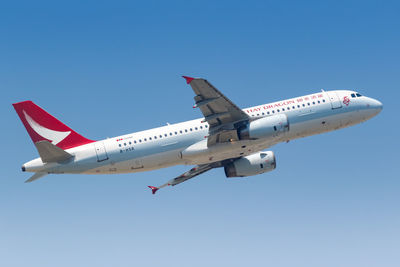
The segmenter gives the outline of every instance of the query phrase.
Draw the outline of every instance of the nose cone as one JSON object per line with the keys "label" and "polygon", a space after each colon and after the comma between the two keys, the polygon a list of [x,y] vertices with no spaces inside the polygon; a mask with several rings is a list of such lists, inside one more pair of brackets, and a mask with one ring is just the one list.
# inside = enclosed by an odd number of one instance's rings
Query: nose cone
{"label": "nose cone", "polygon": [[383,104],[379,101],[375,99],[371,98],[368,98],[367,101],[367,109],[368,117],[370,118],[375,116],[380,113],[383,108]]}
{"label": "nose cone", "polygon": [[375,110],[377,111],[377,115],[383,108],[383,104],[379,101],[375,99],[370,98],[369,104],[370,108]]}

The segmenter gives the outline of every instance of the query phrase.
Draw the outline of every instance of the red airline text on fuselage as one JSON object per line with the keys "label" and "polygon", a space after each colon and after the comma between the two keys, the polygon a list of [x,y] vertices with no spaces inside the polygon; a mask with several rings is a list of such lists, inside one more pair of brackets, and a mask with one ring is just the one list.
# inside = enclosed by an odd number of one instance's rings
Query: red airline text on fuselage
{"label": "red airline text on fuselage", "polygon": [[288,100],[284,101],[275,103],[252,108],[246,110],[247,113],[250,113],[265,110],[282,107],[295,104],[317,99],[322,98],[323,98],[323,94],[319,94],[317,95],[313,95],[304,97],[296,98],[298,99]]}

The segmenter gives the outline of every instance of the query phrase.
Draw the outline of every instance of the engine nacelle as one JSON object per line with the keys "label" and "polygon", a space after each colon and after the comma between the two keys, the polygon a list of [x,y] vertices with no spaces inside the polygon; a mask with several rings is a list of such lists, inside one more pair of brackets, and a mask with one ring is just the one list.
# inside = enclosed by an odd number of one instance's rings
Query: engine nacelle
{"label": "engine nacelle", "polygon": [[277,115],[269,116],[252,121],[243,129],[239,131],[239,136],[241,140],[257,139],[264,138],[273,137],[277,137],[283,133],[289,131],[289,124],[288,120],[287,115],[283,114],[279,114]]}
{"label": "engine nacelle", "polygon": [[271,151],[267,151],[265,152],[261,152],[244,157],[236,160],[224,166],[226,177],[243,177],[261,174],[267,172],[274,170],[276,167],[276,162],[274,153]]}

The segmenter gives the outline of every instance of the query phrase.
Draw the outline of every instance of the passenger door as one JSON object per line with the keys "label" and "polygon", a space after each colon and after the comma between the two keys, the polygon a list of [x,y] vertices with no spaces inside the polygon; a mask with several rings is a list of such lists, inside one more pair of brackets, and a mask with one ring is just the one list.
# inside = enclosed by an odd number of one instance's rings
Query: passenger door
{"label": "passenger door", "polygon": [[327,92],[329,98],[331,103],[332,109],[342,108],[342,104],[338,95],[336,92]]}
{"label": "passenger door", "polygon": [[108,159],[108,156],[103,142],[95,142],[94,144],[97,157],[97,161],[100,162]]}

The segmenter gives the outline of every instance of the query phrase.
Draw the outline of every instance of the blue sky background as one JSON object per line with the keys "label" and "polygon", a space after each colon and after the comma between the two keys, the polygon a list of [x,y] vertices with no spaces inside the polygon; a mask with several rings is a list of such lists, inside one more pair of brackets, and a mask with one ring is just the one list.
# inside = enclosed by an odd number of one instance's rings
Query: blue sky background
{"label": "blue sky background", "polygon": [[[399,106],[400,88],[400,4],[396,1],[137,1],[109,2],[105,1],[31,2],[0,3],[0,109],[2,128],[0,132],[2,172],[0,180],[0,266],[7,266],[252,266],[301,266],[310,267],[399,266],[400,256]],[[200,111],[192,109],[194,93],[179,75],[189,75],[206,78],[238,105],[246,107],[311,93],[324,89],[355,89],[384,103],[382,114],[365,123],[338,131],[298,140],[273,147],[277,157],[277,169],[273,172],[246,179],[226,179],[222,169],[213,170],[181,185],[163,190],[154,197],[146,186],[161,184],[187,170],[189,166],[179,166],[145,173],[101,176],[53,175],[31,184],[23,184],[30,174],[20,172],[21,164],[39,155],[10,104],[31,99],[87,138],[100,139],[200,117]]]}

